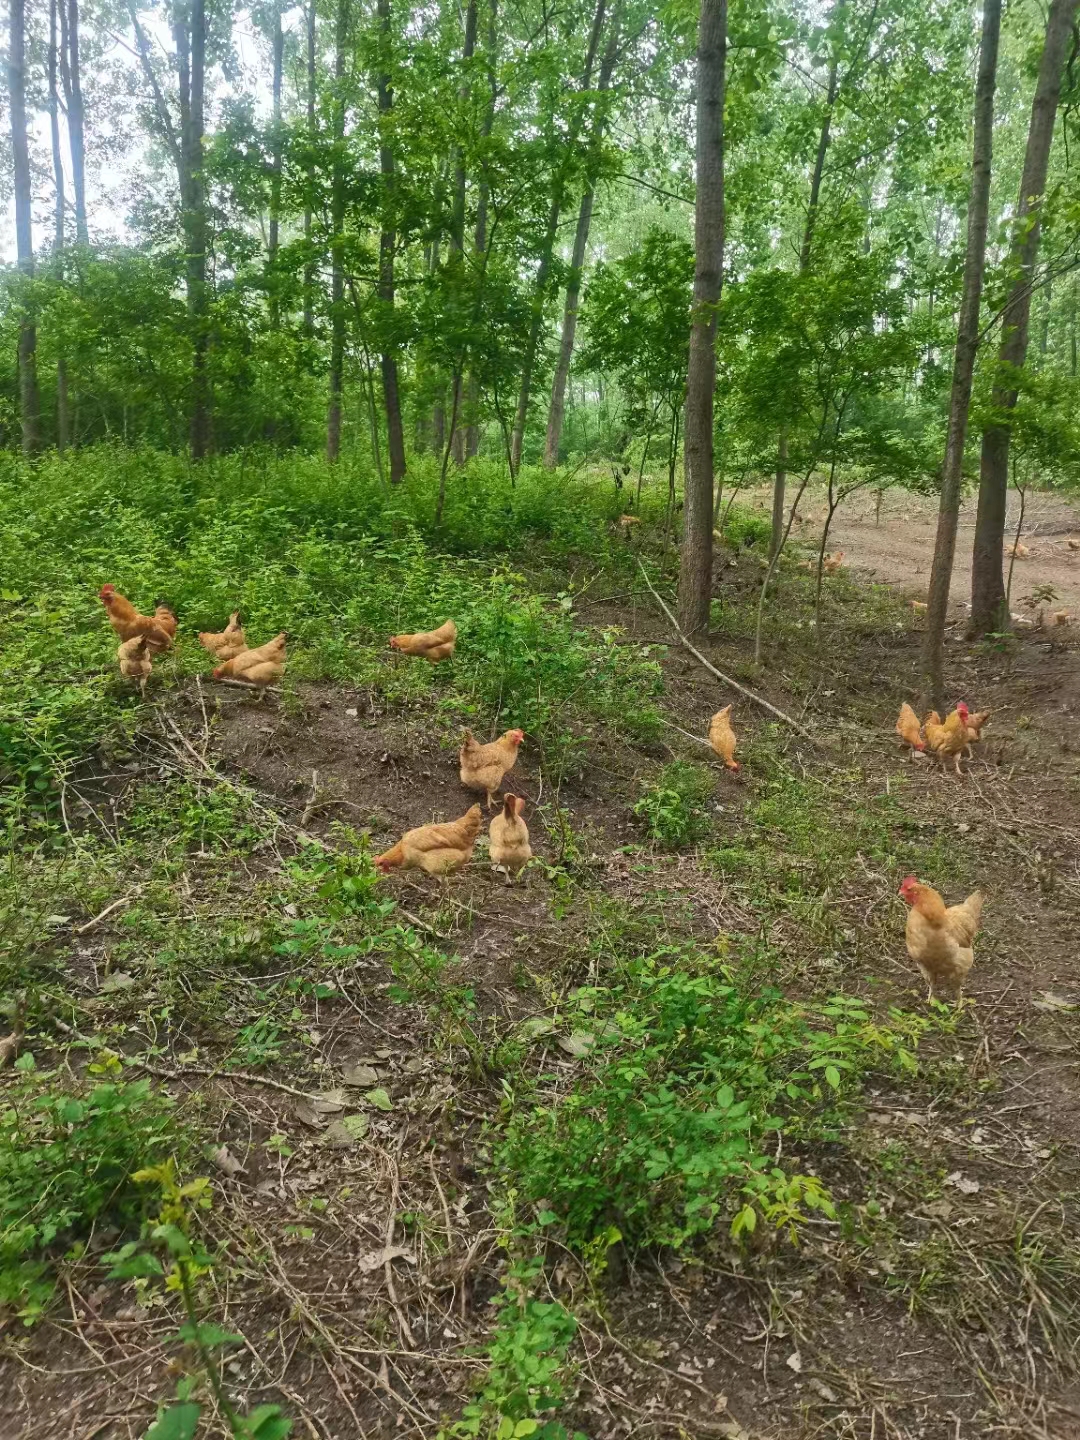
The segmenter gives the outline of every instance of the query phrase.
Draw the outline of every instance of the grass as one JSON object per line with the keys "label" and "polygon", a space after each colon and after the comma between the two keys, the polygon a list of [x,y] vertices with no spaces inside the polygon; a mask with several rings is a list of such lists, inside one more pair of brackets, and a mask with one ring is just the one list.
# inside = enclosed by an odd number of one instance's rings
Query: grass
{"label": "grass", "polygon": [[[397,496],[350,469],[266,456],[224,459],[197,471],[172,458],[113,451],[42,461],[31,485],[18,462],[1,481],[0,538],[13,557],[0,600],[0,724],[9,846],[0,871],[0,1002],[24,1053],[0,1109],[0,1302],[45,1333],[73,1294],[104,1288],[103,1313],[131,1312],[162,1380],[179,1365],[182,1404],[220,1407],[213,1385],[234,1380],[250,1415],[269,1397],[300,1416],[311,1388],[365,1406],[382,1356],[404,1415],[443,1439],[575,1436],[624,1276],[646,1297],[708,1265],[778,1295],[800,1267],[901,1304],[970,1357],[972,1327],[1030,1315],[1037,1366],[1063,1365],[1076,1346],[1074,1214],[994,1202],[972,1263],[973,1229],[928,1222],[924,1206],[956,1198],[949,1142],[881,1132],[865,1112],[945,1114],[956,1132],[991,1099],[997,1082],[970,1011],[928,1010],[892,983],[902,918],[895,887],[909,870],[962,889],[982,862],[876,751],[859,671],[832,759],[797,752],[777,727],[740,719],[740,779],[666,749],[659,713],[691,726],[665,689],[662,652],[581,620],[583,596],[632,585],[635,553],[609,531],[620,501],[604,481],[525,473],[514,490],[481,470],[453,477],[444,528],[432,527],[434,475],[421,470]],[[254,639],[287,627],[291,664],[275,722],[294,722],[308,682],[369,690],[385,726],[413,717],[447,738],[446,768],[458,728],[526,728],[546,786],[529,819],[540,861],[518,887],[494,886],[481,860],[448,889],[376,877],[366,814],[301,838],[285,783],[261,793],[221,760],[211,713],[207,767],[161,737],[159,716],[187,723],[173,693],[209,667],[192,636],[238,606]],[[95,589],[109,578],[147,608],[160,596],[177,605],[183,641],[157,669],[148,707],[120,686]],[[813,652],[804,644],[813,586],[791,566],[781,573],[770,645],[794,688],[813,694]],[[718,615],[721,644],[744,659],[762,525],[735,509],[728,525],[737,565]],[[897,605],[840,578],[826,587],[840,664],[870,635],[895,634]],[[390,657],[386,634],[445,618],[459,621],[459,654],[435,670]],[[186,1324],[242,1331],[259,1366],[220,1365],[212,1330],[180,1342],[153,1324],[172,1313]],[[210,1157],[224,1144],[246,1166],[237,1179]],[[99,774],[124,777],[122,793],[94,789]],[[660,529],[648,501],[643,554]],[[651,1391],[632,1389],[631,1426]]]}

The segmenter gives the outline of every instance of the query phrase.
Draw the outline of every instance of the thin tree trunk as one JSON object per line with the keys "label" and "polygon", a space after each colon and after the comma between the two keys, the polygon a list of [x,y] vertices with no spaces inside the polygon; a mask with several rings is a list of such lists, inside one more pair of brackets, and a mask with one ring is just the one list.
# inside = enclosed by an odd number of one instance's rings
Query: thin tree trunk
{"label": "thin tree trunk", "polygon": [[79,17],[78,0],[67,0],[66,26],[61,11],[62,31],[65,41],[61,50],[61,74],[65,91],[68,135],[72,166],[72,181],[75,209],[76,243],[81,246],[88,245],[88,229],[85,184],[85,152],[84,111],[81,87],[81,69],[79,45]]}
{"label": "thin tree trunk", "polygon": [[[511,445],[511,467],[513,476],[519,471],[530,402],[532,379],[541,330],[555,241],[563,202],[568,160],[557,167],[545,234],[541,248],[531,310],[530,327],[525,350]],[[605,16],[606,0],[597,0],[583,71],[582,90],[589,90],[593,67]],[[576,112],[564,142],[564,153],[569,157],[575,151],[581,120]]]}
{"label": "thin tree trunk", "polygon": [[[452,264],[460,269],[464,263],[464,245],[466,178],[463,147],[459,144],[454,150],[454,189],[449,247]],[[477,28],[477,0],[469,0],[466,8],[464,41],[462,56],[464,77],[458,92],[464,114],[471,94],[470,67],[475,51]],[[451,444],[454,463],[460,467],[465,464],[467,439],[465,427],[458,423],[452,431]],[[460,368],[456,368],[452,378],[453,393],[452,410],[456,417],[462,414],[463,378]]]}
{"label": "thin tree trunk", "polygon": [[[65,181],[62,158],[59,122],[59,102],[57,78],[58,52],[57,19],[57,0],[50,0],[49,17],[49,43],[47,67],[49,113],[55,196],[54,269],[58,282],[63,280],[63,253],[65,242]],[[62,453],[70,442],[70,423],[66,359],[62,346],[57,357],[57,447]]]}
{"label": "thin tree trunk", "polygon": [[383,216],[380,237],[378,294],[382,307],[383,348],[380,357],[387,425],[387,438],[391,484],[398,484],[405,478],[406,467],[396,354],[388,340],[388,330],[392,327],[395,298],[394,260],[396,245],[396,233],[393,211],[396,198],[395,165],[393,152],[390,146],[389,125],[393,104],[393,91],[389,72],[391,37],[391,0],[377,0],[382,50],[382,67],[376,84],[380,122],[380,170],[383,182]]}
{"label": "thin tree trunk", "polygon": [[928,596],[927,623],[922,662],[925,689],[937,709],[944,713],[944,636],[955,551],[968,418],[977,350],[991,183],[994,103],[1002,0],[985,0],[974,110],[974,141],[963,288],[954,361],[950,408],[936,539]]}
{"label": "thin tree trunk", "polygon": [[273,46],[271,164],[271,178],[267,264],[267,280],[269,304],[270,329],[278,330],[280,322],[280,300],[278,289],[277,262],[278,258],[283,146],[282,109],[283,33],[280,0],[274,15]]}
{"label": "thin tree trunk", "polygon": [[[573,353],[585,256],[591,224],[595,191],[595,178],[607,115],[601,98],[596,111],[586,167],[586,188],[581,202],[567,283],[559,353],[553,379],[543,463],[547,469],[557,467],[565,409],[565,394]],[[611,18],[608,38],[600,68],[597,89],[603,97],[609,89],[617,57],[622,4],[617,3]]]}
{"label": "thin tree trunk", "polygon": [[[485,51],[489,85],[488,99],[481,128],[481,141],[486,142],[489,138],[493,128],[498,89],[496,66],[498,0],[490,0]],[[480,437],[479,414],[480,388],[478,376],[473,372],[467,377],[465,391],[465,405],[467,421],[465,428],[465,448],[467,459],[478,454]],[[474,239],[474,263],[478,266],[483,264],[487,245],[487,220],[490,197],[490,186],[485,169],[482,168],[478,185],[476,221]]]}
{"label": "thin tree trunk", "polygon": [[345,57],[349,20],[349,0],[338,0],[335,31],[334,94],[334,134],[335,144],[331,183],[331,237],[332,257],[331,292],[331,340],[327,426],[327,460],[333,464],[340,456],[343,408],[343,381],[346,321],[344,302],[344,273],[342,252],[346,201],[346,177],[343,146],[346,118],[346,105],[344,93]]}
{"label": "thin tree trunk", "polygon": [[698,32],[697,70],[695,248],[694,309],[688,362],[684,454],[684,525],[678,591],[678,625],[688,637],[708,628],[712,587],[713,415],[716,369],[717,307],[721,291],[724,241],[724,111],[727,13],[727,0],[702,0]]}
{"label": "thin tree trunk", "polygon": [[[811,265],[813,237],[820,206],[820,198],[824,168],[831,137],[831,124],[839,87],[838,63],[835,54],[830,64],[825,106],[812,173],[808,208],[799,257],[799,275],[808,273]],[[770,559],[778,554],[783,542],[788,451],[788,429],[786,421],[781,427],[778,439],[777,462],[774,483],[770,545],[769,553]]]}
{"label": "thin tree trunk", "polygon": [[[308,140],[312,158],[308,162],[306,173],[306,192],[303,225],[304,238],[310,248],[313,221],[312,202],[315,180],[314,148],[317,128],[316,121],[316,21],[315,0],[309,0],[305,10],[306,48],[306,99]],[[303,329],[309,337],[314,331],[314,288],[315,266],[309,250],[309,257],[304,266],[303,295]]]}
{"label": "thin tree trunk", "polygon": [[[1041,212],[1067,45],[1079,0],[1051,0],[1045,41],[1033,103],[1009,267],[1016,277],[1002,317],[1002,338],[998,354],[999,377],[993,393],[993,407],[998,414],[1014,409],[1018,392],[1016,375],[1024,366],[1028,343],[1032,283],[1039,245]],[[983,429],[979,497],[973,552],[971,634],[977,636],[1008,625],[1002,569],[1011,430],[1009,419],[989,424]]]}
{"label": "thin tree trunk", "polygon": [[8,86],[11,121],[16,220],[17,260],[21,278],[18,296],[19,329],[18,336],[18,370],[20,413],[23,453],[32,454],[40,446],[40,403],[36,367],[36,332],[31,289],[34,272],[34,258],[32,232],[32,191],[25,100],[25,17],[24,0],[11,0],[8,54]]}
{"label": "thin tree trunk", "polygon": [[190,7],[179,11],[173,25],[179,65],[180,141],[180,161],[179,174],[185,243],[187,308],[192,351],[192,379],[190,413],[190,447],[193,460],[204,459],[210,448],[209,398],[206,365],[208,342],[208,299],[206,281],[206,224],[203,164],[205,49],[206,30],[204,0],[191,0]]}

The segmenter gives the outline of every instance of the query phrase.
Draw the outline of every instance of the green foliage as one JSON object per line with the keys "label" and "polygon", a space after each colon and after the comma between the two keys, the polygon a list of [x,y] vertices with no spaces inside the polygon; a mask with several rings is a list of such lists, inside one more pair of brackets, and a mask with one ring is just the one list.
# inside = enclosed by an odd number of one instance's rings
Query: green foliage
{"label": "green foliage", "polygon": [[629,964],[610,989],[578,991],[577,1001],[592,1044],[573,1087],[548,1090],[541,1077],[533,1093],[516,1097],[495,1155],[504,1185],[535,1204],[544,1201],[574,1247],[581,1250],[613,1223],[631,1246],[683,1245],[726,1216],[735,1237],[759,1224],[796,1233],[811,1210],[833,1213],[829,1193],[817,1177],[773,1160],[777,1130],[800,1136],[829,1134],[868,1074],[881,1064],[911,1068],[920,1027],[896,1017],[891,1025],[876,1024],[860,1001],[840,995],[822,1006],[793,1003],[771,988],[754,992],[706,956],[666,949]]}
{"label": "green foliage", "polygon": [[644,785],[642,795],[634,807],[634,814],[644,821],[649,838],[669,849],[679,849],[703,839],[712,828],[708,807],[715,792],[714,774],[706,766],[683,761],[673,761],[664,767],[653,780]]}
{"label": "green foliage", "polygon": [[132,1177],[137,1169],[187,1146],[184,1129],[178,1123],[171,1100],[151,1090],[149,1081],[97,1083],[79,1090],[57,1087],[50,1076],[36,1076],[21,1059],[19,1083],[6,1092],[0,1114],[0,1304],[15,1307],[27,1324],[38,1317],[51,1295],[50,1262],[78,1242],[85,1241],[96,1226],[107,1224],[123,1230],[139,1224],[145,1214],[144,1197]]}

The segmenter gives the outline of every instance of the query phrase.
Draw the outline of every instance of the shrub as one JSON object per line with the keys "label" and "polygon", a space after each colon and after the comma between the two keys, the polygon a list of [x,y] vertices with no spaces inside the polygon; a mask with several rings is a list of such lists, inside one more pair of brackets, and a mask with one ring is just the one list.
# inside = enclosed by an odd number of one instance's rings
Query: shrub
{"label": "shrub", "polygon": [[85,1239],[103,1222],[124,1230],[138,1225],[145,1213],[144,1197],[132,1178],[135,1171],[169,1154],[184,1137],[177,1129],[173,1102],[152,1090],[148,1081],[96,1083],[81,1092],[54,1087],[25,1073],[20,1083],[6,1094],[0,1117],[0,1304],[15,1306],[28,1324],[37,1317],[50,1295],[49,1259]]}
{"label": "shrub", "polygon": [[634,808],[634,814],[644,821],[648,838],[670,849],[678,849],[692,844],[705,837],[712,827],[708,806],[714,792],[714,779],[711,771],[702,765],[681,761],[674,761],[664,767],[653,780],[644,786],[642,795]]}

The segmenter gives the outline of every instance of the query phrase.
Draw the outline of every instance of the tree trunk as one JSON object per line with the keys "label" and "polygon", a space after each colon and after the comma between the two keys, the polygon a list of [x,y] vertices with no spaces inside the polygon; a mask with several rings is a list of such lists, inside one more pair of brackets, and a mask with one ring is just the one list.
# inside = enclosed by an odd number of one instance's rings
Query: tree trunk
{"label": "tree trunk", "polygon": [[192,380],[190,414],[190,447],[193,460],[202,460],[210,449],[209,401],[206,362],[208,343],[208,300],[206,280],[206,224],[203,164],[205,48],[206,30],[204,0],[190,0],[190,7],[179,11],[173,27],[179,65],[180,149],[179,177],[185,242],[187,307],[192,350]]}
{"label": "tree trunk", "polygon": [[[58,281],[63,281],[63,253],[65,242],[65,181],[62,158],[59,122],[59,102],[57,78],[58,52],[57,19],[57,0],[50,0],[49,17],[49,42],[47,66],[48,99],[55,196],[54,269]],[[61,345],[57,358],[57,447],[62,453],[70,444],[70,423],[66,358]]]}
{"label": "tree trunk", "polygon": [[342,251],[346,202],[346,179],[343,144],[346,119],[346,106],[344,94],[345,55],[349,21],[349,0],[338,0],[336,19],[334,78],[335,84],[334,135],[335,143],[331,185],[331,245],[332,249],[331,308],[331,341],[327,427],[327,460],[334,464],[340,455],[343,407],[342,401],[346,320],[344,304],[344,275]]}
{"label": "tree trunk", "polygon": [[391,16],[390,0],[377,0],[382,50],[381,72],[377,82],[380,142],[379,147],[380,167],[383,183],[383,214],[380,238],[378,295],[382,305],[383,348],[380,357],[386,419],[391,484],[398,484],[405,478],[406,466],[396,356],[386,333],[392,324],[395,299],[394,259],[396,246],[396,234],[393,208],[396,201],[395,164],[393,152],[390,146],[389,123],[393,105],[393,91],[390,78]]}
{"label": "tree trunk", "polygon": [[[518,400],[512,434],[510,459],[512,476],[519,470],[530,401],[532,378],[542,325],[555,240],[562,207],[568,160],[558,166],[553,188],[552,199],[535,282],[529,332],[523,362]],[[586,53],[581,90],[589,90],[593,67],[605,16],[606,0],[598,0]],[[564,154],[569,158],[575,151],[581,120],[576,111],[564,143]]]}
{"label": "tree trunk", "polygon": [[61,51],[61,73],[65,91],[69,143],[71,156],[77,244],[83,246],[88,245],[88,229],[85,184],[85,158],[84,113],[81,85],[81,70],[79,44],[79,17],[78,0],[67,0],[67,13],[66,26],[62,23],[65,42]]}
{"label": "tree trunk", "polygon": [[31,288],[34,274],[34,258],[32,232],[32,190],[25,102],[25,17],[24,0],[11,0],[8,57],[8,86],[11,121],[16,220],[17,259],[20,278],[18,297],[19,328],[18,337],[18,371],[20,412],[23,452],[32,455],[40,446],[40,404],[36,368],[36,332]]}
{"label": "tree trunk", "polygon": [[[313,157],[316,132],[316,23],[315,0],[309,0],[305,10],[306,46],[306,74],[307,88],[306,101],[308,141]],[[314,330],[314,288],[315,266],[310,256],[304,265],[303,296],[303,331],[310,336]],[[314,157],[308,162],[306,173],[307,190],[303,220],[303,238],[310,247],[313,219],[312,202],[315,180]]]}
{"label": "tree trunk", "polygon": [[[1008,269],[1016,277],[1002,316],[1002,337],[998,355],[998,376],[992,399],[995,412],[1008,414],[1015,406],[1018,392],[1017,374],[1024,366],[1028,344],[1032,283],[1039,245],[1041,212],[1067,45],[1079,0],[1051,0],[1045,40],[1033,104]],[[973,551],[971,636],[978,636],[1007,626],[1008,618],[1002,567],[1011,428],[1008,418],[987,425],[983,430],[979,498]]]}
{"label": "tree trunk", "polygon": [[[481,139],[486,142],[492,133],[498,90],[496,66],[498,0],[490,0],[486,46],[486,59],[489,82],[488,100],[481,128]],[[480,386],[478,377],[473,373],[467,376],[465,394],[466,421],[465,430],[465,443],[466,455],[469,459],[478,453],[480,436],[479,417]],[[474,237],[474,260],[477,266],[482,265],[487,247],[487,220],[490,197],[490,186],[485,170],[481,170],[478,187],[476,223]]]}
{"label": "tree trunk", "polygon": [[967,424],[978,343],[980,307],[984,272],[991,178],[994,104],[1002,0],[985,0],[974,112],[974,141],[963,288],[954,361],[950,407],[937,530],[928,597],[927,626],[923,654],[924,687],[934,706],[944,714],[944,636],[955,551]]}
{"label": "tree trunk", "polygon": [[694,308],[688,364],[684,456],[684,526],[678,592],[678,619],[683,633],[688,636],[709,627],[712,584],[713,416],[716,367],[717,306],[721,293],[724,237],[724,118],[727,0],[702,0],[698,31],[696,137],[695,263]]}
{"label": "tree trunk", "polygon": [[[565,394],[574,348],[581,285],[594,201],[596,172],[606,119],[604,101],[600,100],[596,111],[586,167],[586,188],[581,202],[567,283],[560,348],[553,379],[545,445],[544,464],[547,469],[557,467],[565,409]],[[612,15],[607,43],[598,78],[598,90],[603,96],[609,89],[618,51],[621,5],[617,3]]]}
{"label": "tree trunk", "polygon": [[[813,236],[820,205],[820,197],[824,167],[831,136],[831,123],[839,87],[838,61],[834,56],[830,65],[826,101],[811,180],[808,209],[799,256],[799,275],[805,275],[810,270]],[[778,454],[774,485],[770,547],[770,559],[778,553],[783,540],[788,449],[788,430],[786,422],[781,428],[778,440]]]}
{"label": "tree trunk", "polygon": [[[449,248],[452,264],[460,269],[464,263],[464,246],[466,178],[463,146],[456,145],[454,155],[454,190]],[[475,52],[477,29],[477,0],[467,0],[462,58],[464,77],[458,93],[464,110],[467,105],[471,91],[469,67]],[[463,377],[459,365],[453,376],[452,413],[459,418],[451,436],[452,455],[456,465],[463,466],[466,458],[466,432],[463,423]]]}
{"label": "tree trunk", "polygon": [[283,142],[282,111],[283,33],[280,0],[274,12],[272,92],[271,179],[268,229],[267,276],[270,327],[275,331],[280,327],[280,300],[278,292],[277,262],[279,247],[279,237]]}

